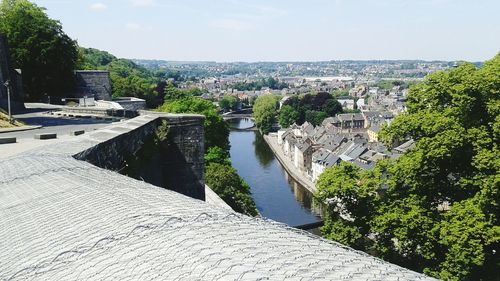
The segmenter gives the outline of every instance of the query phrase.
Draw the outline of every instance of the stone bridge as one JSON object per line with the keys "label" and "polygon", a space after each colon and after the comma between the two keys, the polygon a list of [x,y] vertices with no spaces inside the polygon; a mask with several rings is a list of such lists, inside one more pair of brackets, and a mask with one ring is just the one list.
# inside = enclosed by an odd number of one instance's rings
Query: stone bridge
{"label": "stone bridge", "polygon": [[226,120],[238,118],[253,118],[253,109],[251,108],[246,108],[248,109],[244,109],[237,111],[235,111],[227,112],[223,114],[222,115],[225,121]]}

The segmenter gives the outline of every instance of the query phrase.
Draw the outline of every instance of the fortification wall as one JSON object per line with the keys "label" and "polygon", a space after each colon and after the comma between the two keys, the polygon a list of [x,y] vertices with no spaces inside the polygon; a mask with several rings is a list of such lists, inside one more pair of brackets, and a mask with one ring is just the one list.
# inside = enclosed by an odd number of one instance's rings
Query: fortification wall
{"label": "fortification wall", "polygon": [[75,97],[79,98],[88,97],[93,97],[97,100],[103,100],[110,101],[111,99],[112,93],[110,76],[108,71],[84,70],[77,70],[75,72],[76,88]]}
{"label": "fortification wall", "polygon": [[204,117],[200,115],[184,115],[157,114],[142,116],[128,121],[107,127],[89,135],[94,140],[99,142],[72,155],[77,159],[86,161],[96,166],[121,173],[130,177],[172,190],[196,199],[205,200],[203,169],[204,165],[204,138],[203,123]]}

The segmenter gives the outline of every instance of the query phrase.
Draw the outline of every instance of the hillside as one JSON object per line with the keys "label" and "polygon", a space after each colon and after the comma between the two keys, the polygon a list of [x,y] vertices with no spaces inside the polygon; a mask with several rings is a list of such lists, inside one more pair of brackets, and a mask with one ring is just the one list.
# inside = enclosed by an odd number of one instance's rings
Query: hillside
{"label": "hillside", "polygon": [[112,89],[113,97],[131,96],[144,99],[147,101],[149,107],[155,107],[162,103],[162,97],[158,95],[156,89],[159,79],[155,77],[154,73],[128,59],[118,58],[107,52],[92,48],[79,48],[79,61],[78,65],[80,69],[89,70],[97,69],[98,70],[109,70],[112,83]]}

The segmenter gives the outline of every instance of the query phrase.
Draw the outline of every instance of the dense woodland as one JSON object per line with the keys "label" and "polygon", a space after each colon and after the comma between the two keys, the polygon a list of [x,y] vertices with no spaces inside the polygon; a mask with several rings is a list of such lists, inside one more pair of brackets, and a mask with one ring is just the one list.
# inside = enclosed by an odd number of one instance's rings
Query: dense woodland
{"label": "dense woodland", "polygon": [[328,204],[328,211],[322,232],[325,237],[367,252],[394,263],[446,280],[496,280],[500,269],[499,248],[500,237],[499,214],[500,152],[500,54],[479,69],[471,64],[464,64],[452,71],[436,73],[428,76],[424,82],[411,88],[407,102],[408,112],[398,116],[390,126],[383,129],[380,135],[387,146],[391,147],[410,139],[415,140],[417,146],[394,161],[380,161],[373,170],[362,170],[348,163],[328,169],[321,175],[317,183],[318,191],[316,197]]}

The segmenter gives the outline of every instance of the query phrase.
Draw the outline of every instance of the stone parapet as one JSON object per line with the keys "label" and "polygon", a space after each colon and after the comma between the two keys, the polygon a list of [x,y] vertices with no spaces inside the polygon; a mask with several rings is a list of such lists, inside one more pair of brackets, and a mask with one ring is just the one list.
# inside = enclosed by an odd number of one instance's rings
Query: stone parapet
{"label": "stone parapet", "polygon": [[[119,172],[134,178],[140,179],[152,184],[163,187],[200,200],[205,200],[203,169],[204,171],[204,135],[203,124],[204,116],[198,115],[149,114],[145,111],[145,115],[120,123],[116,123],[101,130],[89,134],[89,138],[97,141],[95,144],[74,154],[75,159],[84,160],[102,168]],[[162,125],[165,130],[166,135],[160,137]]]}

